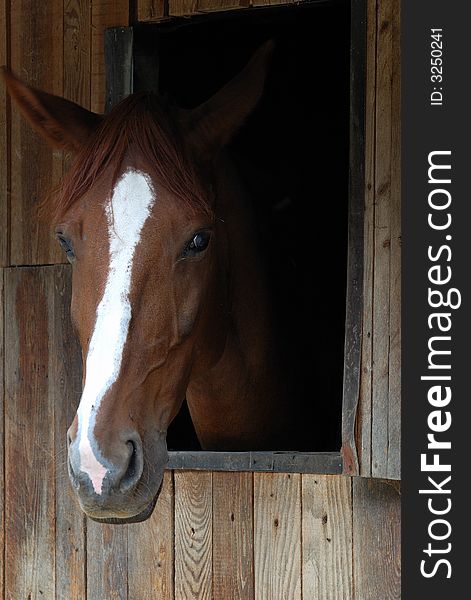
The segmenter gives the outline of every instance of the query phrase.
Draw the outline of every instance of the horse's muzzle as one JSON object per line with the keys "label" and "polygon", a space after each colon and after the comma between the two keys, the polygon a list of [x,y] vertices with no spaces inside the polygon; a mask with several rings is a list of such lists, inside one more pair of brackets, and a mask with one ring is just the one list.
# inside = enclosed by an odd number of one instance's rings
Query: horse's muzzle
{"label": "horse's muzzle", "polygon": [[127,432],[119,437],[126,439],[115,444],[112,460],[103,458],[100,454],[100,463],[95,458],[87,460],[87,456],[83,457],[79,450],[77,440],[72,441],[69,435],[69,452],[68,461],[69,477],[78,497],[82,510],[93,520],[109,523],[126,523],[143,521],[151,515],[160,492],[164,469],[168,460],[165,437],[161,435],[153,436],[145,445],[137,432]]}

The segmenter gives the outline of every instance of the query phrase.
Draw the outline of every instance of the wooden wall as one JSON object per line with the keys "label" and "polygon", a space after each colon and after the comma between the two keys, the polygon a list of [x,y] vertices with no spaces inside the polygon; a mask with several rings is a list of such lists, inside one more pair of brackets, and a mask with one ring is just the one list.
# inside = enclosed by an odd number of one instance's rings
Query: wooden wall
{"label": "wooden wall", "polygon": [[361,475],[396,479],[400,479],[401,409],[401,268],[400,145],[400,0],[367,0],[366,164],[365,201],[364,286],[364,305],[360,401],[357,416],[357,446]]}
{"label": "wooden wall", "polygon": [[[65,435],[80,394],[79,353],[72,336],[68,315],[70,271],[51,236],[47,221],[39,223],[35,206],[61,175],[66,160],[61,153],[50,151],[22,121],[0,86],[0,298],[0,460],[3,470],[0,482],[0,593],[9,600],[30,599],[98,600],[120,598],[288,600],[295,599],[363,600],[400,597],[399,572],[399,488],[395,482],[339,476],[168,471],[156,511],[148,523],[125,526],[101,526],[84,518],[77,507],[67,481]],[[366,261],[362,390],[357,427],[361,474],[382,477],[398,477],[399,264],[398,77],[397,62],[399,0],[368,0],[367,179],[365,238]],[[0,63],[9,65],[28,82],[101,111],[104,95],[103,30],[106,26],[127,25],[134,16],[147,21],[169,15],[233,7],[236,0],[137,0],[135,4],[120,0],[57,0],[41,3],[30,0],[0,0]]]}
{"label": "wooden wall", "polygon": [[[105,84],[103,50],[103,30],[108,26],[129,24],[129,2],[122,0],[53,0],[46,2],[36,2],[32,0],[0,0],[0,63],[9,65],[16,73],[30,84],[49,92],[62,95],[96,111],[102,111]],[[61,152],[53,151],[25,124],[14,106],[10,107],[2,84],[0,94],[0,138],[1,144],[0,167],[2,199],[0,205],[0,223],[4,232],[0,246],[0,266],[53,264],[63,262],[63,256],[50,233],[50,229],[37,219],[37,205],[63,174],[64,158]]]}
{"label": "wooden wall", "polygon": [[68,265],[4,268],[5,309],[4,332],[6,352],[5,369],[5,489],[4,508],[5,598],[85,599],[183,599],[332,600],[399,598],[399,494],[396,482],[339,476],[254,473],[166,472],[164,487],[155,512],[148,523],[124,526],[99,525],[85,518],[79,510],[67,480],[65,433],[80,394],[79,351],[73,340],[68,314],[70,295],[70,270]]}

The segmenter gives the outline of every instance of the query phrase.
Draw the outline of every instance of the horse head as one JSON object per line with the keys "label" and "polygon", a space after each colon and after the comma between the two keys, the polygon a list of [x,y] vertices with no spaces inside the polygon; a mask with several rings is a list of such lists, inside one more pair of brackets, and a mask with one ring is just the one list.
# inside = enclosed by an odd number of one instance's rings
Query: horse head
{"label": "horse head", "polygon": [[[83,390],[76,415],[68,433],[68,463],[70,479],[86,515],[103,522],[129,522],[147,519],[155,505],[167,461],[166,432],[184,400],[191,379],[213,368],[225,347],[227,335],[227,285],[228,259],[226,227],[218,212],[218,199],[213,182],[214,161],[261,96],[271,43],[263,45],[240,74],[204,104],[190,111],[168,106],[160,97],[146,93],[131,94],[106,115],[94,114],[69,101],[31,88],[6,70],[4,76],[10,94],[31,126],[53,146],[73,152],[75,158],[52,199],[56,236],[72,266],[71,316],[81,345],[83,361]],[[204,432],[199,436],[204,445]]]}

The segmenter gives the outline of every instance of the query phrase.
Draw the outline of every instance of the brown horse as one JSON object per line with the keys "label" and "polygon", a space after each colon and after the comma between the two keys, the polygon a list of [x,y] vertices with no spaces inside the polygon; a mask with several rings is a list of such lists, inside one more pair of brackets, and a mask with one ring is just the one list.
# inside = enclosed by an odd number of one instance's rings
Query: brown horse
{"label": "brown horse", "polygon": [[186,398],[197,435],[203,449],[226,450],[282,448],[291,433],[291,413],[282,359],[270,307],[270,295],[259,256],[250,207],[236,173],[223,148],[256,105],[262,93],[272,43],[267,43],[257,52],[242,72],[208,101],[192,111],[168,106],[161,98],[147,93],[132,94],[106,115],[96,115],[68,101],[33,89],[5,70],[4,75],[9,92],[32,127],[54,146],[75,152],[75,160],[55,195],[56,235],[73,267],[72,318],[81,344],[83,359],[83,392],[74,422],[68,431],[70,477],[84,511],[92,518],[110,522],[141,521],[150,515],[157,499],[167,461],[166,431]]}

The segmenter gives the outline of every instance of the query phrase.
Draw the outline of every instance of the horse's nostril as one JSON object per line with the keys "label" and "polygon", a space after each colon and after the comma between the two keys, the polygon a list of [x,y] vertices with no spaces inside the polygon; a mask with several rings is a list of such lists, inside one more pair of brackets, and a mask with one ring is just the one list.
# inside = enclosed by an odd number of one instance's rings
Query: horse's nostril
{"label": "horse's nostril", "polygon": [[124,475],[130,478],[131,478],[135,475],[136,469],[136,446],[134,442],[133,441],[129,441],[128,443],[127,441],[127,446],[131,448],[131,456],[129,460],[128,468],[126,474]]}
{"label": "horse's nostril", "polygon": [[129,447],[130,453],[127,468],[120,482],[120,490],[125,491],[136,485],[140,478],[142,471],[142,448],[139,442],[134,440],[130,440],[125,444]]}
{"label": "horse's nostril", "polygon": [[113,460],[104,458],[100,454],[96,455],[91,447],[83,449],[77,444],[77,440],[73,440],[71,435],[67,433],[68,453],[68,468],[71,481],[76,489],[82,488],[92,495],[97,493],[102,499],[117,492],[126,493],[132,492],[136,487],[141,477],[143,470],[143,448],[141,438],[137,432],[129,432],[123,441],[116,440],[113,448],[115,455]]}

